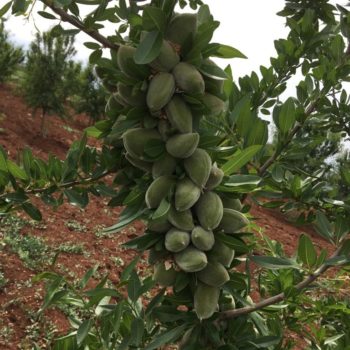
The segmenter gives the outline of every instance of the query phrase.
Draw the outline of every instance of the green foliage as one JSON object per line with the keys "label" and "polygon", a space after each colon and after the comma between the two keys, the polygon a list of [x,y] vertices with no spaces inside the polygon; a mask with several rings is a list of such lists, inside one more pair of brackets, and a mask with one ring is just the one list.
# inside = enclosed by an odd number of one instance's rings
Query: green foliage
{"label": "green foliage", "polygon": [[94,74],[92,66],[88,66],[83,70],[81,74],[79,88],[76,94],[75,99],[73,105],[75,109],[78,113],[86,113],[93,123],[97,121],[105,118],[105,111],[106,105],[107,93],[105,89],[102,85],[100,79]]}
{"label": "green foliage", "polygon": [[74,38],[71,36],[55,36],[53,30],[42,34],[36,33],[36,39],[32,42],[26,58],[25,71],[22,84],[22,89],[27,103],[35,110],[41,110],[42,116],[42,133],[45,137],[46,130],[45,125],[45,118],[46,114],[55,113],[61,116],[66,114],[64,103],[67,102],[68,96],[77,92],[78,88],[77,80],[80,70],[80,66],[71,61],[76,52],[74,46]]}
{"label": "green foliage", "polygon": [[15,71],[19,64],[23,61],[24,57],[22,49],[14,47],[9,41],[7,33],[5,29],[4,22],[0,20],[0,83],[6,81]]}

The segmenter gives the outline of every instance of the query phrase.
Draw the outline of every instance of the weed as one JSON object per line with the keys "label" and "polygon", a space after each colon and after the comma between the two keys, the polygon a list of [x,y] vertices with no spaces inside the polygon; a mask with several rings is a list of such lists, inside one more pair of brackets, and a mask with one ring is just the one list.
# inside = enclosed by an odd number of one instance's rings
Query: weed
{"label": "weed", "polygon": [[49,248],[42,239],[28,235],[21,234],[21,231],[29,222],[17,216],[6,216],[3,220],[0,232],[2,235],[2,242],[9,247],[12,252],[16,253],[23,262],[25,266],[35,270],[38,269],[42,269],[48,262],[53,255]]}
{"label": "weed", "polygon": [[86,226],[79,222],[75,220],[69,220],[65,222],[65,224],[68,228],[71,231],[84,232],[84,233],[88,231]]}
{"label": "weed", "polygon": [[85,255],[86,251],[84,245],[82,244],[62,243],[64,244],[59,245],[57,249],[57,251],[62,252],[60,253],[78,254]]}
{"label": "weed", "polygon": [[0,290],[5,287],[5,286],[7,282],[7,280],[4,275],[3,272],[0,271]]}

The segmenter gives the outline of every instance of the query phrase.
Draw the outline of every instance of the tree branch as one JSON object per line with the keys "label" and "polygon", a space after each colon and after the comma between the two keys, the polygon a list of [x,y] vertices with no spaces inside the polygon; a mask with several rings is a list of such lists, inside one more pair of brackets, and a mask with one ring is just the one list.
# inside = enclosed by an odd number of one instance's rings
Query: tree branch
{"label": "tree branch", "polygon": [[84,23],[83,23],[74,17],[70,15],[64,10],[55,6],[51,0],[39,0],[42,2],[58,15],[59,15],[62,20],[71,24],[75,27],[86,33],[86,34],[90,36],[94,39],[102,44],[104,48],[118,49],[120,46],[111,42],[105,37],[101,35],[98,31],[94,30],[90,30],[86,29]]}
{"label": "tree branch", "polygon": [[[224,320],[235,318],[243,315],[251,313],[255,311],[260,310],[266,307],[283,301],[286,297],[284,293],[281,293],[276,295],[259,302],[253,306],[249,306],[233,310],[229,310],[221,313],[219,317],[216,321],[217,322]],[[330,266],[324,263],[313,273],[308,276],[308,277],[301,282],[295,286],[295,289],[300,292],[308,286],[324,273]],[[330,259],[331,258],[337,257],[343,246],[342,245],[331,255]]]}
{"label": "tree branch", "polygon": [[[258,172],[258,176],[263,176],[266,172],[267,170],[275,161],[282,152],[290,143],[293,139],[293,138],[302,127],[303,124],[299,123],[291,130],[291,131],[287,140],[282,146],[281,148],[275,150],[275,151],[271,156],[260,168]],[[315,109],[318,101],[318,99],[311,103],[305,112],[306,117],[310,116]]]}
{"label": "tree branch", "polygon": [[[104,172],[100,175],[96,177],[84,178],[77,180],[76,180],[61,184],[51,184],[48,186],[42,188],[32,189],[27,191],[23,190],[25,195],[38,194],[42,193],[56,186],[57,189],[63,189],[68,188],[79,185],[86,185],[92,182],[94,182],[99,180],[114,172],[109,170]],[[9,195],[17,192],[8,192],[1,195],[0,196],[0,200],[4,199]]]}

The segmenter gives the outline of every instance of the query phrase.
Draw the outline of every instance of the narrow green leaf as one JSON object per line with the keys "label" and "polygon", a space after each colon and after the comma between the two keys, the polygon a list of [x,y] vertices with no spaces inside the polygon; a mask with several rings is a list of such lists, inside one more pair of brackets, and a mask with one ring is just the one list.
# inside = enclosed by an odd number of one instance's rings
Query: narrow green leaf
{"label": "narrow green leaf", "polygon": [[73,189],[66,189],[65,188],[64,193],[67,197],[70,203],[70,204],[83,208],[88,204],[88,200],[87,197],[77,191]]}
{"label": "narrow green leaf", "polygon": [[87,271],[79,283],[79,288],[85,288],[87,284],[91,277],[95,274],[97,270],[99,265],[97,263],[95,266]]}
{"label": "narrow green leaf", "polygon": [[203,63],[199,68],[199,71],[204,75],[210,78],[217,80],[224,80],[228,79],[228,77],[224,70],[217,66],[216,65],[208,64]]}
{"label": "narrow green leaf", "polygon": [[40,210],[30,203],[28,201],[27,203],[23,203],[22,206],[23,209],[33,220],[40,221],[42,220],[42,216]]}
{"label": "narrow green leaf", "polygon": [[164,13],[160,8],[153,6],[146,6],[143,11],[142,15],[143,15],[142,19],[143,29],[147,31],[160,31],[158,32],[164,33],[164,32],[166,28],[166,21],[167,21],[166,17]]}
{"label": "narrow green leaf", "polygon": [[43,11],[38,11],[38,14],[43,17],[47,19],[58,19],[55,16],[50,13]]}
{"label": "narrow green leaf", "polygon": [[169,212],[171,205],[166,199],[165,197],[161,202],[159,206],[152,216],[152,219],[155,220],[163,217],[164,216]]}
{"label": "narrow green leaf", "polygon": [[245,243],[239,239],[232,237],[232,235],[227,235],[220,233],[218,233],[215,235],[217,239],[227,246],[232,249],[236,252],[241,254],[250,252],[249,251],[249,248],[246,243]]}
{"label": "narrow green leaf", "polygon": [[316,213],[316,217],[315,228],[319,235],[320,235],[329,241],[332,241],[333,234],[333,230],[331,225],[324,213],[320,211],[317,211]]}
{"label": "narrow green leaf", "polygon": [[326,260],[325,263],[328,266],[338,266],[345,265],[350,263],[350,257],[342,256],[337,256]]}
{"label": "narrow green leaf", "polygon": [[137,347],[139,347],[142,341],[143,336],[145,329],[145,324],[143,319],[139,318],[135,318],[132,322],[131,327],[131,334],[133,335],[132,344],[133,345]]}
{"label": "narrow green leaf", "polygon": [[182,336],[187,326],[185,324],[165,332],[164,332],[158,335],[155,340],[145,347],[144,350],[150,350],[159,349],[162,345],[172,343],[176,341],[180,336]]}
{"label": "narrow green leaf", "polygon": [[294,268],[298,269],[299,268],[297,264],[293,261],[289,259],[276,257],[264,256],[251,256],[251,260],[255,263],[259,265],[268,269],[279,269]]}
{"label": "narrow green leaf", "polygon": [[229,187],[233,186],[252,185],[259,185],[262,179],[259,176],[255,175],[248,175],[242,174],[244,175],[231,175],[228,179],[224,184],[225,186],[229,186]]}
{"label": "narrow green leaf", "polygon": [[[103,231],[107,233],[114,233],[118,232],[131,223],[137,219],[142,216],[145,211],[146,210],[142,207],[143,208],[135,208],[132,212],[128,211],[129,214],[124,216],[120,218],[120,221],[116,224],[110,227],[105,228]],[[130,209],[128,206],[123,212],[123,214],[126,209]]]}
{"label": "narrow green leaf", "polygon": [[159,55],[163,41],[163,37],[161,32],[157,31],[153,31],[147,33],[137,48],[134,57],[135,62],[138,64],[147,64],[151,62]]}
{"label": "narrow green leaf", "polygon": [[81,346],[83,343],[89,332],[89,331],[93,324],[93,320],[89,319],[85,320],[84,320],[80,326],[77,331],[77,342],[78,346]]}
{"label": "narrow green leaf", "polygon": [[164,298],[164,293],[165,295],[166,288],[162,288],[159,293],[153,297],[149,304],[148,305],[145,312],[146,315],[150,314],[156,306],[162,302]]}
{"label": "narrow green leaf", "polygon": [[156,243],[162,239],[158,233],[146,233],[142,235],[123,244],[124,247],[126,247],[134,249],[143,250],[141,251],[148,249],[154,245]]}
{"label": "narrow green leaf", "polygon": [[69,334],[62,337],[57,338],[55,341],[54,345],[53,350],[79,350],[77,349],[81,347],[78,347],[76,339],[76,332],[73,332]]}
{"label": "narrow green leaf", "polygon": [[17,164],[10,160],[7,160],[7,166],[10,173],[16,178],[18,178],[22,180],[28,180],[28,177],[25,171],[17,165]]}
{"label": "narrow green leaf", "polygon": [[314,267],[317,261],[317,253],[315,248],[309,236],[302,234],[299,239],[298,250],[297,249],[298,254],[298,258],[309,268],[310,268]]}
{"label": "narrow green leaf", "polygon": [[278,120],[278,126],[280,131],[285,134],[289,132],[293,126],[295,122],[296,118],[296,114],[294,100],[293,98],[288,98],[284,104],[282,106],[279,113]]}
{"label": "narrow green leaf", "polygon": [[21,12],[25,12],[27,6],[26,5],[26,1],[24,0],[14,0],[13,3],[12,10],[12,14],[15,14]]}
{"label": "narrow green leaf", "polygon": [[135,270],[133,270],[128,281],[127,292],[128,290],[128,295],[129,299],[133,302],[136,302],[139,296],[140,296],[141,282]]}
{"label": "narrow green leaf", "polygon": [[92,50],[97,50],[101,48],[99,44],[95,42],[84,42],[84,46]]}
{"label": "narrow green leaf", "polygon": [[226,162],[222,167],[221,169],[222,169],[225,175],[230,175],[235,172],[237,171],[249,162],[254,156],[262,147],[261,145],[254,145],[242,150],[244,151],[239,151],[234,154],[231,159]]}
{"label": "narrow green leaf", "polygon": [[140,259],[140,257],[138,256],[136,257],[135,257],[123,271],[121,274],[120,278],[120,282],[124,282],[128,280],[132,272],[135,268]]}
{"label": "narrow green leaf", "polygon": [[120,296],[118,292],[114,289],[106,288],[94,288],[96,289],[92,289],[85,292],[84,293],[86,296],[96,298],[102,298],[108,296],[114,297],[118,297]]}
{"label": "narrow green leaf", "polygon": [[241,52],[237,49],[233,47],[226,45],[218,44],[218,46],[215,52],[210,55],[212,56],[226,59],[235,58],[241,58],[246,59],[247,57]]}
{"label": "narrow green leaf", "polygon": [[1,146],[0,144],[0,171],[6,172],[8,171],[7,162],[7,156],[5,151]]}
{"label": "narrow green leaf", "polygon": [[12,2],[13,1],[10,1],[4,5],[0,10],[0,18],[4,16],[9,10],[11,8]]}
{"label": "narrow green leaf", "polygon": [[335,236],[339,242],[340,241],[350,232],[350,225],[349,220],[347,220],[344,218],[340,216],[337,216],[335,223],[334,232]]}

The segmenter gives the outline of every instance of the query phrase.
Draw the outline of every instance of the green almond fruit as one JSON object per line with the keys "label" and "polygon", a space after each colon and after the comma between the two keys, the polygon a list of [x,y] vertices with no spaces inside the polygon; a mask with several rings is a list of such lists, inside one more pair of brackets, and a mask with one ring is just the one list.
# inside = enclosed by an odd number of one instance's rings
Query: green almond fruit
{"label": "green almond fruit", "polygon": [[181,230],[187,231],[191,231],[194,227],[194,223],[192,214],[191,210],[179,211],[178,211],[172,206],[169,211],[168,216],[168,220],[172,225]]}
{"label": "green almond fruit", "polygon": [[154,129],[134,128],[128,130],[124,133],[122,137],[124,146],[127,152],[131,157],[139,159],[144,160],[144,150],[147,144],[152,140],[160,140],[161,137],[158,131]]}
{"label": "green almond fruit", "polygon": [[216,240],[214,245],[212,249],[208,252],[207,253],[208,259],[211,261],[216,261],[229,268],[234,258],[235,252],[235,251],[226,245],[221,242],[217,240]]}
{"label": "green almond fruit", "polygon": [[168,175],[172,175],[175,171],[177,164],[177,162],[175,158],[166,153],[163,157],[153,163],[152,170],[152,177],[155,179],[161,176]]}
{"label": "green almond fruit", "polygon": [[192,155],[184,160],[184,166],[186,173],[191,180],[197,185],[201,188],[203,188],[207,182],[209,178],[211,170],[212,164],[211,158],[207,152],[203,149],[197,148],[192,154]]}
{"label": "green almond fruit", "polygon": [[125,156],[128,161],[134,166],[140,169],[145,171],[146,172],[151,172],[152,170],[152,164],[148,162],[141,160],[140,159],[131,157],[129,154],[126,154]]}
{"label": "green almond fruit", "polygon": [[205,90],[205,83],[203,78],[201,74],[196,67],[188,63],[184,62],[179,62],[173,70],[173,75],[175,79],[176,85],[179,89],[186,93],[191,94],[198,94],[203,95]]}
{"label": "green almond fruit", "polygon": [[220,185],[222,181],[224,176],[224,172],[219,168],[217,167],[216,163],[214,163],[211,169],[209,177],[205,185],[205,187],[207,190],[211,190],[215,188]]}
{"label": "green almond fruit", "polygon": [[219,115],[225,111],[226,110],[226,106],[225,102],[216,96],[208,93],[205,93],[203,97],[203,103],[207,109],[206,115],[213,117],[215,117]]}
{"label": "green almond fruit", "polygon": [[210,286],[203,283],[199,283],[196,289],[194,296],[194,309],[196,313],[198,318],[201,320],[210,318],[218,309],[218,304],[220,293],[220,288]]}
{"label": "green almond fruit", "polygon": [[166,287],[174,285],[176,280],[177,272],[173,267],[171,267],[167,268],[166,264],[164,262],[160,262],[154,266],[153,280],[157,283],[158,283],[162,286]]}
{"label": "green almond fruit", "polygon": [[241,211],[243,207],[242,203],[241,202],[238,198],[235,198],[226,194],[220,194],[220,196],[222,200],[224,208],[227,208],[232,209],[237,211]]}
{"label": "green almond fruit", "polygon": [[158,207],[163,199],[168,196],[172,187],[175,183],[175,178],[171,176],[161,176],[154,180],[148,188],[146,192],[145,199],[147,207],[153,209]]}
{"label": "green almond fruit", "polygon": [[201,271],[201,270],[205,268],[208,262],[207,263],[207,258],[205,253],[201,251],[196,248],[190,246],[180,252],[175,254],[174,256],[176,264],[178,265],[180,269],[188,273]]}
{"label": "green almond fruit", "polygon": [[173,95],[175,91],[175,82],[174,77],[171,73],[161,72],[156,75],[153,78],[150,82],[147,93],[146,100],[147,105],[151,112],[156,112],[160,110],[168,104]]}
{"label": "green almond fruit", "polygon": [[168,258],[170,253],[166,250],[165,249],[161,250],[156,250],[155,248],[151,248],[149,251],[148,256],[148,264],[153,265],[160,261],[164,260],[164,259]]}
{"label": "green almond fruit", "polygon": [[167,140],[166,145],[166,149],[168,153],[172,156],[176,158],[182,158],[182,159],[190,157],[196,149],[198,145],[200,137],[198,133],[189,133],[185,134],[178,134],[171,137]]}
{"label": "green almond fruit", "polygon": [[249,224],[249,220],[245,217],[245,215],[238,211],[232,209],[226,208],[223,209],[223,214],[222,219],[219,226],[218,227],[219,230],[223,230],[226,233],[231,234],[239,232],[240,230]]}
{"label": "green almond fruit", "polygon": [[222,202],[220,198],[216,193],[210,191],[204,193],[199,199],[195,206],[195,211],[199,222],[202,227],[207,230],[212,230],[218,227],[222,219],[223,215],[223,206]]}
{"label": "green almond fruit", "polygon": [[134,60],[134,55],[136,51],[136,48],[130,46],[122,45],[118,48],[117,57],[117,62],[118,66],[123,73],[128,76],[134,78],[141,79],[145,79],[150,73],[150,68],[146,65],[141,65],[137,64]]}
{"label": "green almond fruit", "polygon": [[213,232],[210,230],[206,230],[201,227],[202,226],[197,226],[192,230],[191,235],[191,240],[193,245],[197,248],[203,251],[208,251],[212,249],[215,243],[215,238]]}
{"label": "green almond fruit", "polygon": [[198,279],[202,282],[208,285],[215,287],[220,287],[226,283],[230,278],[228,273],[225,267],[220,263],[216,261],[211,261],[213,262],[208,262],[207,266],[202,270],[196,274]]}
{"label": "green almond fruit", "polygon": [[172,126],[181,133],[192,133],[192,115],[191,110],[184,100],[179,96],[174,96],[170,101],[165,108],[166,115]]}
{"label": "green almond fruit", "polygon": [[181,46],[186,43],[191,44],[194,38],[197,31],[197,14],[182,13],[184,14],[178,14],[173,17],[170,22],[167,29],[165,37],[170,41],[177,44]]}
{"label": "green almond fruit", "polygon": [[153,61],[149,65],[154,69],[158,71],[167,72],[171,71],[179,62],[180,58],[178,54],[174,48],[168,41],[164,40],[163,41],[159,56]]}
{"label": "green almond fruit", "polygon": [[146,93],[139,90],[135,90],[132,86],[130,86],[120,83],[117,84],[118,92],[122,100],[129,105],[136,107],[141,107],[146,105]]}
{"label": "green almond fruit", "polygon": [[175,206],[176,210],[181,211],[187,210],[191,208],[195,204],[199,198],[201,194],[200,188],[196,185],[189,179],[185,177],[177,182],[176,186],[175,195]]}
{"label": "green almond fruit", "polygon": [[236,304],[234,299],[233,296],[224,291],[222,296],[220,299],[220,301],[219,308],[221,312],[232,310],[236,309]]}
{"label": "green almond fruit", "polygon": [[179,230],[180,229],[172,228],[166,233],[165,238],[165,246],[168,251],[175,253],[179,252],[185,249],[189,245],[190,241],[190,235],[188,232]]}
{"label": "green almond fruit", "polygon": [[147,229],[151,231],[160,233],[164,233],[170,230],[172,226],[169,221],[165,218],[161,218],[153,220],[149,220],[147,223]]}

